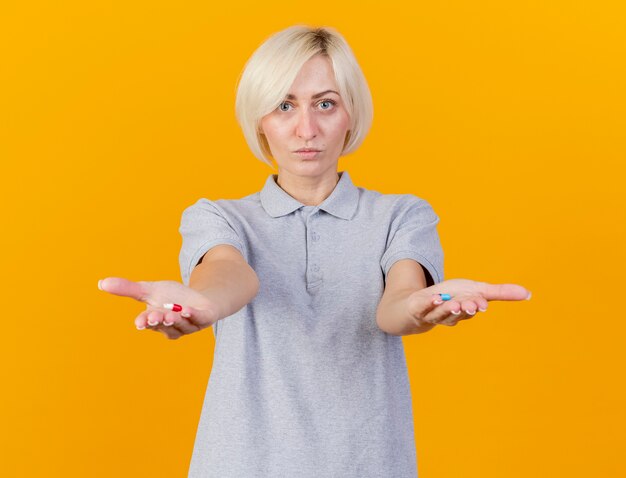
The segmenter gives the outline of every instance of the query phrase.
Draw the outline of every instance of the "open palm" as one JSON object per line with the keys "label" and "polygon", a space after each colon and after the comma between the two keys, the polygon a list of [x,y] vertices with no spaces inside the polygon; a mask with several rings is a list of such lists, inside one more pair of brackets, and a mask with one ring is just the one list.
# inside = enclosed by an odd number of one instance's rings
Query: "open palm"
{"label": "open palm", "polygon": [[[486,312],[489,301],[516,301],[530,299],[530,292],[519,284],[493,284],[465,279],[450,279],[415,292],[409,296],[408,301],[410,313],[418,322],[454,326],[458,321],[470,318],[475,315],[477,311]],[[444,301],[438,296],[442,293],[446,293],[452,296],[450,300]]]}
{"label": "open palm", "polygon": [[[100,281],[98,285],[101,290],[119,296],[129,297],[146,304],[146,310],[140,313],[135,319],[135,324],[138,329],[149,329],[164,333],[168,338],[173,339],[201,330],[210,326],[219,319],[219,312],[215,304],[199,292],[175,281],[134,281],[117,277],[109,277]],[[167,303],[184,304],[181,311],[176,312],[162,307]]]}

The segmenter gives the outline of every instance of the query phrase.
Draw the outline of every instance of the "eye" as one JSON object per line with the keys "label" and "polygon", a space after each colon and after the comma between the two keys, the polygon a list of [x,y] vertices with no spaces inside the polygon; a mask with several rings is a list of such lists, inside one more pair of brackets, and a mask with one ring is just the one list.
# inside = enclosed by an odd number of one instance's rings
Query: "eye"
{"label": "eye", "polygon": [[284,111],[288,111],[288,110],[283,108],[283,106],[291,106],[290,104],[286,102],[282,102],[278,107],[279,110]]}
{"label": "eye", "polygon": [[337,105],[336,104],[336,102],[332,100],[324,100],[320,102],[320,105],[325,104],[329,104],[330,106],[321,109],[327,110],[331,108],[331,106]]}

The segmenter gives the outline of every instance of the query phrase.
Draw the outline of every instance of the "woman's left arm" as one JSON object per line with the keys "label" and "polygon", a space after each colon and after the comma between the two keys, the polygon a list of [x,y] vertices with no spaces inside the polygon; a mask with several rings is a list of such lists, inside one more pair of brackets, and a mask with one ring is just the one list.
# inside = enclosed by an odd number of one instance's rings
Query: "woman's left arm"
{"label": "woman's left arm", "polygon": [[[530,299],[530,292],[519,284],[493,284],[465,279],[452,279],[440,282],[430,287],[425,287],[426,282],[422,266],[415,261],[407,259],[396,262],[389,271],[386,282],[385,291],[377,309],[377,323],[381,330],[393,335],[408,335],[426,332],[436,325],[455,326],[459,321],[473,317],[479,311],[487,311],[487,302],[493,300],[516,301]],[[448,294],[451,298],[447,301],[443,301],[439,294]]]}

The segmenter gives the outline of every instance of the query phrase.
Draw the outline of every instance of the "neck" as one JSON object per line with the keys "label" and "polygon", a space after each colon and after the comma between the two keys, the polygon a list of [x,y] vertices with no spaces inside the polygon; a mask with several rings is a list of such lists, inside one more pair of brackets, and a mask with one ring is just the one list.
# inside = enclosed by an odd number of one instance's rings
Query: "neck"
{"label": "neck", "polygon": [[310,177],[294,176],[284,172],[279,171],[279,173],[275,179],[277,184],[286,192],[295,199],[305,205],[320,205],[332,192],[342,175],[336,171],[331,171],[323,177]]}

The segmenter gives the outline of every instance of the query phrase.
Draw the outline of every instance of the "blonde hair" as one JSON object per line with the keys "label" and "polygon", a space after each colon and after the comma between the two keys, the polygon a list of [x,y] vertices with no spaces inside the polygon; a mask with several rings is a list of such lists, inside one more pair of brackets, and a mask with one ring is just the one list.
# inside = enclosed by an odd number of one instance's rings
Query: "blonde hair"
{"label": "blonde hair", "polygon": [[334,72],[339,92],[350,118],[350,126],[341,155],[353,152],[361,145],[371,126],[373,118],[373,106],[371,94],[365,77],[350,47],[340,33],[331,27],[311,27],[303,25],[295,25],[274,34],[264,41],[247,61],[238,81],[235,110],[237,119],[242,129],[245,139],[255,157],[272,167],[271,154],[267,140],[260,130],[260,122],[262,117],[274,111],[285,98],[298,73],[306,61],[319,53],[330,59]]}

